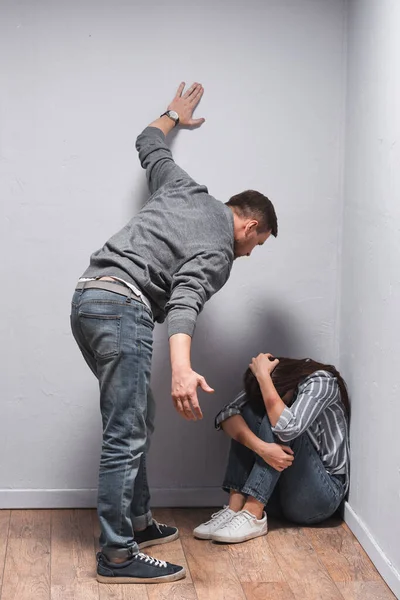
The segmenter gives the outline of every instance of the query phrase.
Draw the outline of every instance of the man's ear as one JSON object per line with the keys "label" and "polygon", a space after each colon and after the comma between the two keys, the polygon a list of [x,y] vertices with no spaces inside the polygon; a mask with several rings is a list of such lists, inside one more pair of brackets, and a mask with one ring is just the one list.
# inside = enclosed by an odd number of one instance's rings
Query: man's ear
{"label": "man's ear", "polygon": [[245,233],[247,237],[248,236],[252,234],[254,233],[252,232],[257,232],[257,228],[259,224],[257,220],[250,220],[246,225]]}

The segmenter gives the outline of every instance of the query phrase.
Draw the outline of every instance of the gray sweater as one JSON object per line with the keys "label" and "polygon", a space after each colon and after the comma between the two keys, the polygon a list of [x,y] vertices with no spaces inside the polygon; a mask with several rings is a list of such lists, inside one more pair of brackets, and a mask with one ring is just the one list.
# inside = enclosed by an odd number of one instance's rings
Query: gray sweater
{"label": "gray sweater", "polygon": [[231,209],[211,196],[205,186],[197,184],[185,171],[175,164],[171,152],[166,143],[164,134],[157,128],[147,127],[137,138],[136,145],[142,167],[146,169],[148,185],[151,196],[148,202],[124,228],[109,239],[102,248],[92,254],[89,267],[81,277],[115,276],[136,285],[150,300],[155,321],[163,322],[167,315],[169,336],[178,333],[193,335],[197,317],[207,300],[225,284],[229,276],[234,257],[233,215]]}

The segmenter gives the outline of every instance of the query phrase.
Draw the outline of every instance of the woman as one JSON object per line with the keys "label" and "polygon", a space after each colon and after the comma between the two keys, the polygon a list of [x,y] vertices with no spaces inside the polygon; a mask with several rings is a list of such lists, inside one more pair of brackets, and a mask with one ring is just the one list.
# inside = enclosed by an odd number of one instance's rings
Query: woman
{"label": "woman", "polygon": [[216,429],[222,428],[232,439],[230,453],[223,488],[230,493],[229,505],[213,515],[211,519],[194,530],[194,537],[228,543],[238,543],[266,534],[268,529],[266,511],[270,514],[278,512],[290,521],[301,524],[313,524],[325,520],[337,510],[348,489],[349,464],[348,422],[349,402],[345,383],[336,368],[308,359],[299,360],[286,358],[276,359],[270,354],[261,354],[253,359],[244,377],[245,390],[216,416]]}

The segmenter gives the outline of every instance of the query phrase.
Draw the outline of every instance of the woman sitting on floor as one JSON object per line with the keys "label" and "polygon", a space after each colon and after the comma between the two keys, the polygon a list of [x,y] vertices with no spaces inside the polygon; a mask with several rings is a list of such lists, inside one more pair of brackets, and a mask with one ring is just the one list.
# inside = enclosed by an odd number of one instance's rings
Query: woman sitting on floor
{"label": "woman sitting on floor", "polygon": [[216,416],[216,429],[222,428],[232,439],[223,489],[230,492],[229,505],[212,516],[211,520],[194,529],[194,537],[228,543],[242,542],[268,533],[266,512],[275,516],[277,512],[285,518],[297,524],[312,524],[321,522],[335,513],[344,498],[348,488],[349,466],[349,451],[348,430],[349,402],[345,384],[339,373],[333,366],[321,364],[309,359],[300,360],[284,358],[276,359],[270,354],[262,354],[253,359],[244,377],[245,390]]}

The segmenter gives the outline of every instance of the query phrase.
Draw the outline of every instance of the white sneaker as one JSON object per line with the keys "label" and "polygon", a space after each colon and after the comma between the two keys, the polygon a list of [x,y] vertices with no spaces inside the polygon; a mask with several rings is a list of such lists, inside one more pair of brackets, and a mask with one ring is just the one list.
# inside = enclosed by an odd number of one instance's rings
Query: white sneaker
{"label": "white sneaker", "polygon": [[213,514],[212,515],[210,520],[200,525],[193,530],[193,534],[195,538],[202,539],[212,539],[212,534],[217,530],[226,524],[233,516],[237,514],[227,506],[224,506],[221,510]]}
{"label": "white sneaker", "polygon": [[213,533],[211,537],[212,540],[217,542],[232,543],[239,543],[261,536],[266,535],[268,531],[267,517],[265,512],[263,513],[263,517],[260,521],[252,514],[246,510],[243,510],[236,513],[228,522]]}

